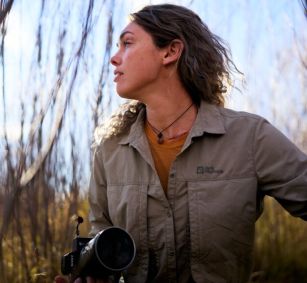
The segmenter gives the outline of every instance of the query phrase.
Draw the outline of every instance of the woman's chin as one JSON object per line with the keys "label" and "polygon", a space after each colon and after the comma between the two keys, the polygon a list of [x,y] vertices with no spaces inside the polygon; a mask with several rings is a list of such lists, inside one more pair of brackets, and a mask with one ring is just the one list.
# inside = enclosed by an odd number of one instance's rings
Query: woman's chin
{"label": "woman's chin", "polygon": [[126,99],[130,99],[137,100],[136,95],[130,92],[125,91],[117,90],[117,94],[122,98]]}

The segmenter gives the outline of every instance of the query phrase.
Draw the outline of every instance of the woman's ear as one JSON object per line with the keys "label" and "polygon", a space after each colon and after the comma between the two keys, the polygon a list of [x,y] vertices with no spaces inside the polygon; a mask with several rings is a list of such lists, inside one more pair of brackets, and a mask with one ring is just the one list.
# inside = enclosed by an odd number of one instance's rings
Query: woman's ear
{"label": "woman's ear", "polygon": [[165,46],[165,53],[163,59],[164,66],[178,61],[183,51],[184,47],[184,45],[182,41],[178,39],[174,39],[166,48]]}

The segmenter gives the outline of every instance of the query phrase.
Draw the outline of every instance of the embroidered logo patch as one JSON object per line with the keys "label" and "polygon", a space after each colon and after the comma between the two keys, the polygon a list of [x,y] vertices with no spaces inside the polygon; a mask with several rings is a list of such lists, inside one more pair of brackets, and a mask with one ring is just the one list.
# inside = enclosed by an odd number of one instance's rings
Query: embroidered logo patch
{"label": "embroidered logo patch", "polygon": [[219,174],[223,173],[223,170],[217,169],[213,166],[197,166],[197,170],[196,173],[201,175],[202,174],[209,173],[207,174],[212,174],[214,173]]}

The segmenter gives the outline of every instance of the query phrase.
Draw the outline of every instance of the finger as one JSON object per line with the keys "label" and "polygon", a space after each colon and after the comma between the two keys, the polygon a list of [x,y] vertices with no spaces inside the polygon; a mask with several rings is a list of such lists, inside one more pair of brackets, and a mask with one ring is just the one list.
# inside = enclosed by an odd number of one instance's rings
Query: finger
{"label": "finger", "polygon": [[81,278],[77,278],[74,282],[75,283],[82,283],[83,282]]}
{"label": "finger", "polygon": [[104,279],[102,279],[96,280],[96,283],[112,283],[112,281],[110,279],[106,278]]}
{"label": "finger", "polygon": [[86,277],[86,283],[110,283],[112,282],[108,279],[97,279],[90,277]]}
{"label": "finger", "polygon": [[68,280],[64,277],[59,275],[57,276],[56,276],[54,281],[56,282],[54,283],[68,283]]}

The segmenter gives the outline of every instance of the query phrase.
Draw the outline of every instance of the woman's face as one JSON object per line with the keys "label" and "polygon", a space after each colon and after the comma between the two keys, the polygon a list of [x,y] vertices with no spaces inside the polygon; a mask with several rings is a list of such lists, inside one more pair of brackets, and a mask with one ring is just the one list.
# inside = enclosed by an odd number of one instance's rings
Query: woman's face
{"label": "woman's face", "polygon": [[132,21],[121,33],[117,52],[111,59],[111,64],[115,66],[114,74],[115,74],[114,82],[116,83],[116,89],[119,95],[124,98],[133,99],[143,101],[147,94],[154,92],[157,87],[161,73],[163,54],[163,50],[156,47],[151,36],[142,27]]}

